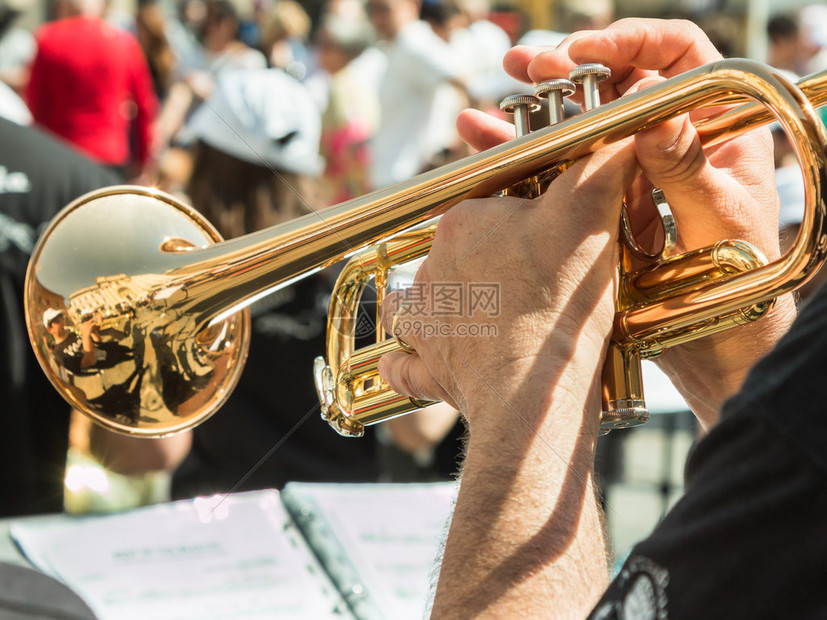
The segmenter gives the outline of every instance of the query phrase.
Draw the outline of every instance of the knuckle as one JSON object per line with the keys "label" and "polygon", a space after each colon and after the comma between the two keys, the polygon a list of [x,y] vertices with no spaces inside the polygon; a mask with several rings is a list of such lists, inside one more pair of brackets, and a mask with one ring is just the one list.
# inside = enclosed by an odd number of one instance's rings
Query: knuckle
{"label": "knuckle", "polygon": [[455,206],[442,215],[435,233],[435,245],[447,242],[451,242],[466,225],[466,221],[468,216],[464,207],[464,203]]}
{"label": "knuckle", "polygon": [[422,385],[421,372],[418,372],[418,367],[421,366],[421,361],[416,353],[406,356],[402,361],[399,376],[400,387],[404,390],[404,394],[410,396],[415,396],[422,393]]}
{"label": "knuckle", "polygon": [[703,34],[703,30],[695,23],[690,20],[683,18],[679,18],[674,21],[675,25],[680,28],[688,32],[693,35],[699,35]]}
{"label": "knuckle", "polygon": [[662,171],[663,176],[666,181],[676,183],[683,183],[691,180],[695,178],[704,166],[707,160],[699,141],[692,141],[686,148],[684,152],[677,157],[673,158],[664,158],[664,168]]}

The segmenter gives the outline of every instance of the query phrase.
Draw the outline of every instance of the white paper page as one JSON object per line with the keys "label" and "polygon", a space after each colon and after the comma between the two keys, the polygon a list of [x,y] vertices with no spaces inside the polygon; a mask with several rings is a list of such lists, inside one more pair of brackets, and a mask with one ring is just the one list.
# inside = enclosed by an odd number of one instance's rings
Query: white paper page
{"label": "white paper page", "polygon": [[275,490],[176,502],[109,516],[70,518],[54,523],[15,524],[10,532],[35,566],[65,582],[86,601],[101,620],[132,620],[305,619],[350,618],[350,612],[336,613],[335,607],[345,608],[294,528],[284,529],[289,520]]}
{"label": "white paper page", "polygon": [[643,378],[644,396],[650,414],[673,413],[686,411],[690,410],[683,398],[668,378],[652,360],[643,360],[642,367]]}
{"label": "white paper page", "polygon": [[372,598],[386,618],[420,620],[429,602],[431,580],[438,568],[437,561],[441,543],[451,516],[457,487],[452,483],[416,484],[311,484],[289,483],[283,493],[297,492],[308,498],[322,514],[311,516],[330,528],[362,580],[366,595]]}

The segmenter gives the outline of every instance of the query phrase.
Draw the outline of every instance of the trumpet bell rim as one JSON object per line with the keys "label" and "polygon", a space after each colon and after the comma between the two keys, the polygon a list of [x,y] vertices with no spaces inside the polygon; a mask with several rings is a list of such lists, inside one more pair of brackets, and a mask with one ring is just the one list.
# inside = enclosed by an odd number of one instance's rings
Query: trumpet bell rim
{"label": "trumpet bell rim", "polygon": [[[187,294],[171,274],[190,250],[222,241],[220,235],[198,212],[160,191],[145,187],[117,186],[83,195],[66,207],[53,219],[32,253],[26,280],[25,300],[27,328],[37,358],[49,380],[73,407],[79,410],[107,429],[127,435],[164,436],[194,427],[215,412],[228,397],[240,376],[250,343],[250,313],[239,312],[212,326],[198,325],[183,312]],[[48,322],[44,318],[58,315],[63,320]]]}

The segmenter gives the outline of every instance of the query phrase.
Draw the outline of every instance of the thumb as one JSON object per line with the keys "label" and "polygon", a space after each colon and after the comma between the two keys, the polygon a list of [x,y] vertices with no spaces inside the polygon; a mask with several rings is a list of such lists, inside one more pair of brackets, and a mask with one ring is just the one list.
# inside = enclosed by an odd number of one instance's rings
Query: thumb
{"label": "thumb", "polygon": [[393,390],[400,394],[421,400],[432,401],[445,401],[455,408],[459,408],[449,394],[432,376],[417,353],[407,354],[400,352],[390,352],[380,358],[378,366],[380,374]]}
{"label": "thumb", "polygon": [[711,168],[702,147],[699,136],[687,115],[683,115],[636,134],[635,139],[635,151],[640,165],[644,173],[652,183],[667,192],[671,189],[676,191],[697,190],[699,180],[711,181],[705,177],[712,172]]}

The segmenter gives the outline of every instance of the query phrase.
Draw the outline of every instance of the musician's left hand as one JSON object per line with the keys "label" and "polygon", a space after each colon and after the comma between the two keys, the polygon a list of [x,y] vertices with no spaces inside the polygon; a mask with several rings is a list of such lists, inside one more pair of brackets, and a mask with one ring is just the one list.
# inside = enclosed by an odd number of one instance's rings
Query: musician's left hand
{"label": "musician's left hand", "polygon": [[[630,214],[638,241],[654,249],[660,224],[647,190],[654,185],[663,189],[676,220],[678,231],[678,252],[705,247],[724,239],[741,239],[755,244],[771,259],[779,257],[777,194],[775,190],[771,139],[767,130],[753,131],[704,152],[690,118],[685,115],[635,136],[636,154],[645,175],[631,197]],[[505,58],[505,67],[515,78],[534,82],[566,76],[575,65],[594,61],[612,68],[612,77],[601,84],[601,98],[604,104],[630,92],[721,58],[702,31],[689,21],[626,19],[603,30],[574,33],[555,49],[516,47]],[[796,312],[790,295],[782,297],[770,317],[746,328],[740,328],[670,349],[658,359],[706,427],[714,425],[721,402],[738,388],[751,364],[766,353],[791,323]],[[513,127],[470,109],[457,122],[463,138],[476,148],[484,150],[513,136]]]}

